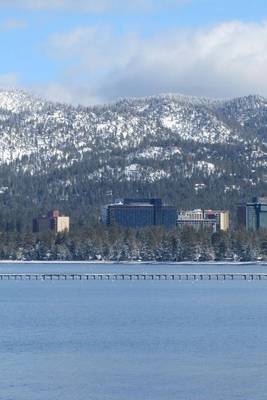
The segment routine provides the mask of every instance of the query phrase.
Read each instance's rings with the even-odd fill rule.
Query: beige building
[[[220,229],[222,231],[228,231],[230,227],[230,218],[229,211],[222,211],[219,213],[219,217]]]
[[[47,215],[44,215],[34,219],[33,222],[33,232],[37,232],[36,233],[52,231],[56,233],[56,234],[65,232],[69,232],[70,228],[70,220],[69,216],[65,216],[60,214],[59,210],[54,209],[47,213]]]
[[[57,216],[59,217],[55,218],[55,231],[56,233],[69,232],[70,224],[70,218],[67,216]]]

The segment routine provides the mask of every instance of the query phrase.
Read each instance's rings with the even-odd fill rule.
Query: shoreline
[[[31,260],[0,260],[0,264],[33,264],[67,264],[72,265],[70,264],[87,265],[160,265],[178,265],[176,266],[185,265],[245,265],[267,265],[267,261],[215,261],[188,261],[174,262],[166,261],[168,262],[160,261],[96,261],[98,260],[90,261],[92,260],[84,261],[67,261],[57,260],[53,261],[51,260],[47,261]]]

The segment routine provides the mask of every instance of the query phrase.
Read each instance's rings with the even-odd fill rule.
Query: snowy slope
[[[176,95],[166,95],[135,99],[122,99],[113,104],[87,108],[47,102],[20,91],[2,91],[0,93],[0,164],[15,164],[17,170],[32,174],[43,173],[54,168],[65,169],[86,161],[88,166],[88,178],[97,179],[104,175],[117,176],[115,178],[129,180],[138,178],[153,181],[171,176],[170,164],[175,166],[174,170],[188,177],[200,172],[207,176],[226,173],[220,154],[215,156],[210,150],[210,146],[243,146],[245,157],[249,158],[254,168],[266,166],[266,151],[264,143],[267,142],[267,100],[258,96],[254,96],[222,101]],[[115,161],[121,156],[120,166]],[[193,149],[188,148],[188,143],[192,143]],[[146,161],[150,163],[149,168]]]

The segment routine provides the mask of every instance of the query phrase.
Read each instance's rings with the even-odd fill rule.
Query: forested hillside
[[[201,207],[229,208],[234,216],[235,204],[242,200],[248,200],[254,195],[267,193],[267,100],[261,97],[253,96],[230,100],[217,100],[171,95],[134,99],[124,99],[112,104],[87,108],[47,102],[19,91],[0,91],[0,230],[24,232],[30,229],[32,216],[55,206],[71,216],[73,225],[82,226],[98,219],[99,206],[117,198],[133,196],[143,197],[159,196],[166,202],[181,208]]]

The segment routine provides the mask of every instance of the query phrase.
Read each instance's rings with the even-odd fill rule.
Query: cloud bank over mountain
[[[180,29],[162,32],[151,37],[143,37],[131,32],[122,37],[109,27],[95,26],[82,26],[68,32],[51,35],[46,46],[49,56],[60,60],[71,66],[63,71],[63,80],[47,86],[46,95],[53,94],[53,86],[57,87],[57,100],[63,100],[65,96],[74,103],[102,102],[125,96],[144,96],[170,92],[216,97],[230,97],[253,93],[267,95],[267,82],[265,78],[267,67],[267,23],[244,23],[237,21],[233,21],[202,29]]]

